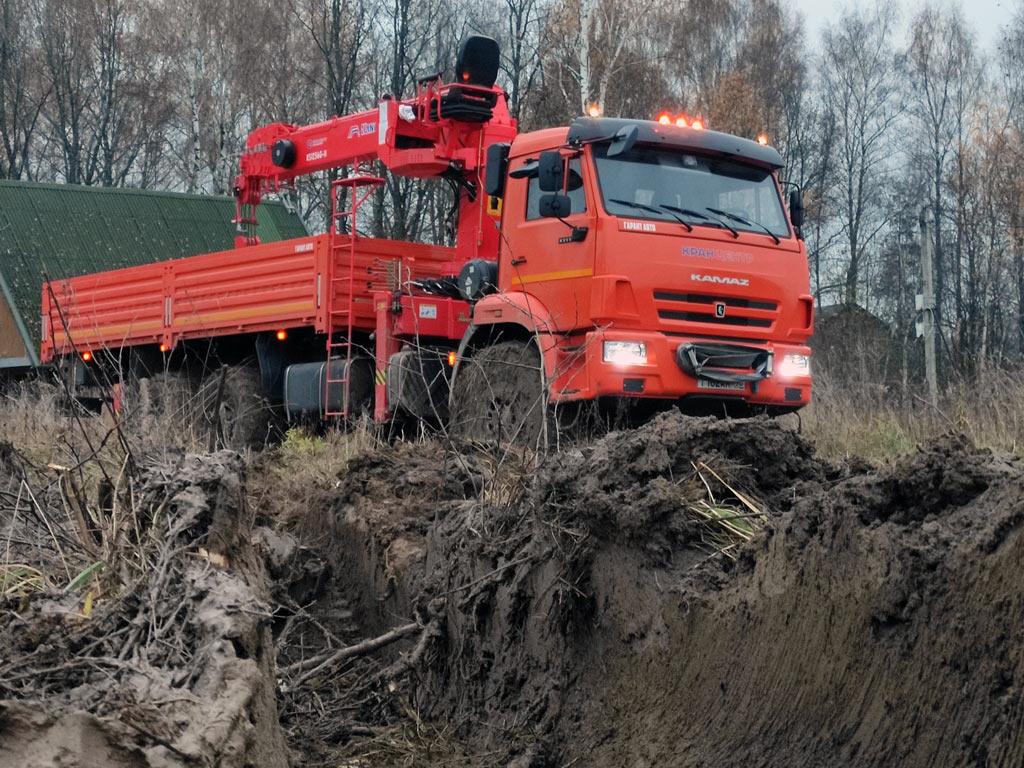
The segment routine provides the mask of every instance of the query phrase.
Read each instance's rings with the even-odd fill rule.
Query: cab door
[[[499,262],[499,286],[502,291],[523,291],[538,299],[548,310],[558,330],[563,331],[585,326],[589,323],[590,282],[593,275],[596,235],[593,224],[595,208],[581,158],[568,159],[566,174],[566,193],[571,203],[570,213],[562,219],[541,217],[540,198],[543,194],[536,174],[528,178],[508,177]],[[510,163],[511,171],[536,161],[536,157],[526,157]]]

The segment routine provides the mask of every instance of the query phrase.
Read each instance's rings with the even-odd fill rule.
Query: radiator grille
[[[779,304],[768,300],[699,293],[657,290],[654,293],[659,318],[672,321],[697,322],[721,326],[760,328],[769,328],[774,324]]]

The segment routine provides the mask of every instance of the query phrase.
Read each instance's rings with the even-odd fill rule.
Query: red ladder
[[[358,208],[370,197],[376,187],[385,182],[383,178],[362,173],[357,170],[352,176],[333,181],[331,192],[332,210],[330,224],[332,246],[328,262],[327,286],[326,345],[327,357],[324,374],[324,418],[337,417],[345,420],[349,415],[350,381],[353,353],[355,282],[355,268]],[[348,218],[347,268],[342,264],[339,277],[339,262],[333,246],[335,236],[338,232],[338,221]],[[339,193],[345,189],[351,189],[351,208],[346,211],[339,211]],[[346,286],[343,292],[344,300],[339,308],[335,302],[338,286]],[[333,371],[335,364],[344,361],[340,376],[335,378]],[[340,410],[333,406],[332,394],[339,394]]]

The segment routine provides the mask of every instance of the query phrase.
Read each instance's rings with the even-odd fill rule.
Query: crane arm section
[[[255,129],[249,134],[234,189],[237,206],[237,225],[255,223],[255,208],[266,193],[278,191],[301,176],[378,160],[395,175],[414,178],[450,177],[459,182],[457,249],[463,251],[460,260],[497,252],[497,235],[486,224],[487,207],[480,192],[487,148],[497,142],[512,142],[518,128],[508,109],[506,95],[500,87],[456,83],[444,84],[439,78],[420,82],[415,98],[400,101],[386,96],[372,109],[304,126],[274,123]],[[252,244],[254,237],[241,238],[239,245]]]

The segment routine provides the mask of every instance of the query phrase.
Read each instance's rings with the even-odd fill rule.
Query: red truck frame
[[[448,403],[468,394],[449,393],[449,384],[469,362],[490,360],[480,351],[499,343],[525,345],[537,355],[544,402],[590,401],[608,397],[792,410],[807,404],[811,389],[808,340],[814,325],[806,253],[799,231],[803,213],[798,191],[784,212],[778,174],[783,161],[769,145],[707,130],[700,123],[579,118],[571,126],[520,134],[497,86],[497,45],[486,38],[470,38],[459,53],[456,82],[425,79],[412,99],[383,98],[375,109],[309,126],[273,124],[251,132],[236,184],[236,249],[52,282],[43,289],[43,360],[98,364],[99,351],[154,350],[170,360],[198,343],[257,353],[268,395],[292,411],[342,417],[369,405],[379,421],[401,410],[418,417],[446,416]],[[457,194],[454,248],[360,236],[359,209],[382,181],[379,168],[407,177],[449,179]],[[774,216],[772,226],[710,205],[699,210],[612,197],[613,162],[663,164],[683,157],[678,169],[704,168],[710,184],[749,177],[753,197],[740,187],[735,200],[753,200]],[[338,167],[350,170],[332,185],[333,208],[327,234],[263,245],[252,235],[261,196],[280,190],[301,176]],[[470,395],[480,398],[496,381],[519,375],[506,363]]]

